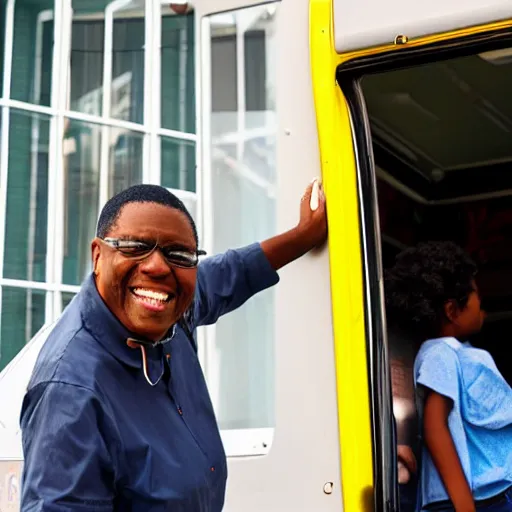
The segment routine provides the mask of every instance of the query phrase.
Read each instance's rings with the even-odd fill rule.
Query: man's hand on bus
[[[321,183],[317,181],[318,201],[314,200],[313,209],[311,199],[315,186],[315,179],[307,188],[301,200],[300,207],[300,218],[296,227],[286,232],[271,238],[261,243],[261,246],[270,263],[275,270],[279,269],[310,251],[310,250],[323,244],[327,237],[327,225],[326,204],[325,195]]]
[[[326,203],[323,187],[318,177],[310,183],[301,199],[300,210],[300,220],[297,229],[307,245],[309,250],[324,243],[327,237],[327,226]],[[312,194],[316,192],[315,196],[312,202]],[[311,205],[315,202],[315,206]]]

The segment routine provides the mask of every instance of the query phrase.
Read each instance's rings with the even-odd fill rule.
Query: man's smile
[[[142,287],[134,287],[129,289],[136,302],[151,311],[159,312],[164,311],[171,301],[173,301],[176,297],[174,293]]]

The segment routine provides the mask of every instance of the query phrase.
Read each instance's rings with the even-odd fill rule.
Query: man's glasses
[[[183,268],[195,268],[199,262],[199,256],[206,255],[206,252],[202,250],[194,251],[183,249],[177,249],[171,246],[165,247],[161,246],[156,243],[152,243],[144,241],[119,239],[115,238],[105,238],[100,240],[121,253],[128,258],[136,260],[141,260],[146,258],[158,248],[168,263],[173,266]]]

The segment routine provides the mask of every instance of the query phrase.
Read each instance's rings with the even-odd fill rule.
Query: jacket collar
[[[97,289],[94,277],[92,273],[85,280],[77,297],[83,325],[92,335],[111,355],[124,364],[133,368],[142,369],[142,361],[141,352],[138,348],[140,344],[144,344],[149,363],[153,361],[161,363],[163,354],[163,345],[171,341],[175,334],[176,324],[170,329],[169,336],[160,342],[152,345],[146,341],[140,340],[124,326],[110,310],[101,297]]]

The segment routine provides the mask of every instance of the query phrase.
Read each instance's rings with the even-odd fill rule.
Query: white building
[[[257,241],[275,232],[274,186],[275,182],[275,118],[273,46],[274,5],[266,5],[211,17],[211,90],[206,95],[211,103],[209,161],[199,169],[196,165],[196,54],[193,9],[154,0],[0,0],[2,77],[0,157],[0,219],[0,252],[0,387],[16,391],[2,397],[0,412],[0,458],[20,457],[17,418],[23,390],[38,345],[33,345],[22,360],[1,373],[41,328],[52,324],[76,294],[84,277],[91,271],[90,248],[100,208],[111,195],[135,183],[156,183],[172,189],[187,203],[198,223],[202,246],[210,253]],[[232,432],[235,453],[237,429],[253,429],[260,451],[273,424],[273,337],[272,292],[268,292],[200,336],[210,338],[208,344],[200,343],[200,353],[222,428]],[[238,343],[243,332],[245,343]]]

